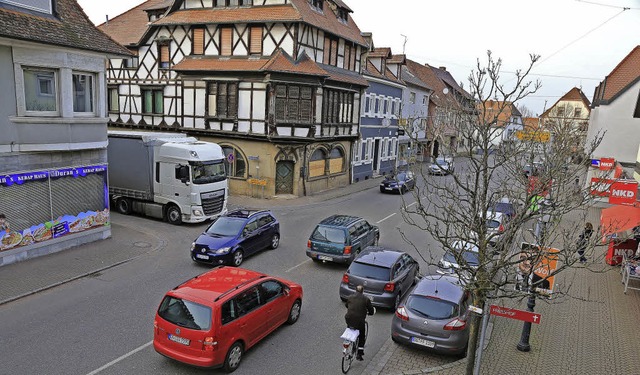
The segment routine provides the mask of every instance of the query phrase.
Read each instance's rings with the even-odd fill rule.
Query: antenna
[[[405,54],[406,44],[408,40],[408,37],[402,34],[400,35],[404,38],[403,47],[403,54]]]

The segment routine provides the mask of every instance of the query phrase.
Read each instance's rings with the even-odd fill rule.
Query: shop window
[[[344,169],[344,154],[340,148],[333,148],[330,154],[329,165],[329,173],[331,174],[342,173]]]
[[[238,109],[238,103],[237,99],[238,91],[238,85],[234,82],[210,82],[207,87],[207,93],[208,97],[207,106],[207,113],[209,117],[213,117],[227,119],[233,119],[237,117]]]
[[[309,163],[309,176],[310,178],[322,176],[326,175],[326,155],[325,151],[321,149],[317,149],[312,153]]]
[[[231,146],[222,146],[223,151],[225,155],[225,168],[229,177],[244,178],[246,177],[246,164],[245,159],[240,151],[235,148]]]
[[[163,114],[163,103],[164,99],[163,94],[163,88],[144,88],[141,90],[142,94],[142,112],[145,114]]]
[[[57,114],[57,101],[56,72],[51,70],[44,70],[27,68],[23,70],[26,111],[33,112],[29,114],[39,113],[46,115]]]

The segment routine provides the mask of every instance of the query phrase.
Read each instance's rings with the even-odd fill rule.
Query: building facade
[[[402,79],[406,86],[403,91],[402,98],[402,104],[400,124],[402,129],[403,135],[399,137],[399,147],[398,156],[401,164],[411,164],[417,161],[425,161],[430,154],[431,144],[429,134],[427,133],[429,121],[429,106],[433,92],[426,83],[419,79],[415,64],[402,66]]]
[[[110,237],[110,228],[107,177],[107,124],[105,67],[109,56],[128,55],[128,51],[97,30],[74,0],[14,0],[9,3],[0,1],[0,81],[4,91],[0,106],[0,214],[4,215],[7,224],[0,225],[0,264],[7,264],[64,249],[84,243]]]
[[[366,50],[366,44],[351,16],[351,9],[340,0],[255,0],[251,1],[181,0],[171,2],[150,0],[99,27],[135,54],[134,59],[111,59],[108,76],[111,127],[183,132],[221,145],[227,156],[230,192],[234,194],[255,195],[259,189],[264,197],[286,194],[301,196],[349,184],[351,180],[349,159],[359,132],[361,96],[368,83],[361,75],[361,56]]]
[[[571,144],[572,152],[581,152],[585,147],[589,120],[591,109],[591,104],[580,88],[574,87],[563,96],[540,116],[544,128],[550,132],[552,137],[556,135],[563,137],[571,137],[571,141],[564,144]]]

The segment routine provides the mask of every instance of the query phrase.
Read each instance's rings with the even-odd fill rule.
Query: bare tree
[[[517,108],[520,112],[523,118],[530,117],[536,117],[533,111],[523,104],[520,104],[516,106]]]
[[[518,140],[510,139],[512,147],[497,150],[494,146],[506,137],[500,124],[502,116],[511,106],[539,89],[541,83],[529,81],[527,77],[539,57],[531,54],[528,68],[518,71],[507,81],[502,75],[502,60],[496,59],[488,50],[486,62],[479,62],[469,77],[469,89],[474,101],[456,100],[447,101],[439,111],[434,124],[433,133],[453,124],[457,127],[460,140],[464,146],[465,164],[458,163],[454,172],[445,177],[428,176],[424,168],[415,171],[422,181],[413,192],[418,204],[404,207],[403,217],[413,228],[424,232],[436,241],[437,249],[428,248],[422,243],[412,243],[403,232],[404,239],[411,244],[428,264],[432,274],[438,266],[438,260],[444,251],[453,254],[459,267],[446,270],[457,275],[470,295],[470,304],[487,310],[490,301],[496,298],[512,298],[524,300],[533,293],[547,292],[549,279],[576,263],[576,244],[579,231],[564,233],[558,223],[564,215],[588,204],[591,196],[575,183],[575,177],[585,172],[586,164],[569,169],[566,162],[572,151],[565,143],[565,135],[560,128],[553,142],[545,142],[540,132]],[[473,373],[479,336],[480,320],[478,315],[469,313],[470,336],[467,353],[467,374]],[[513,203],[514,213],[496,232],[486,224],[495,217],[494,206],[500,199]],[[534,272],[541,261],[556,256],[559,266],[542,278],[535,279]],[[478,264],[471,263],[465,256],[470,247],[477,248]],[[524,252],[520,249],[523,239],[538,245]],[[600,139],[594,139],[586,151],[588,155],[599,143]],[[498,102],[498,107],[488,108],[488,101]],[[528,175],[524,173],[526,164],[532,168]],[[561,251],[550,253],[552,245]],[[592,248],[596,240],[594,235],[590,243]],[[523,279],[522,286],[516,283]],[[461,247],[460,243],[470,244]]]

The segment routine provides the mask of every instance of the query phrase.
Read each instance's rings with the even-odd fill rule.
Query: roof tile
[[[303,18],[298,11],[290,5],[276,5],[272,6],[262,6],[235,8],[217,8],[195,9],[180,10],[170,14],[154,22],[153,26],[168,25],[199,24],[218,23],[216,24],[233,23],[272,22],[285,22],[298,21]]]
[[[149,0],[133,8],[98,26],[100,30],[106,33],[119,43],[125,46],[132,45],[137,45],[148,29],[148,16],[145,10],[154,8],[165,4],[165,0]]]
[[[632,83],[640,78],[640,45],[634,48],[612,71],[604,80],[604,92],[602,95],[602,100],[607,101],[611,100],[627,88]]]
[[[266,59],[250,59],[244,58],[240,59],[215,57],[196,57],[190,56],[184,58],[182,61],[172,67],[172,69],[176,71],[189,72],[218,71],[222,72],[251,71],[256,72],[260,71],[265,64],[270,60]]]

